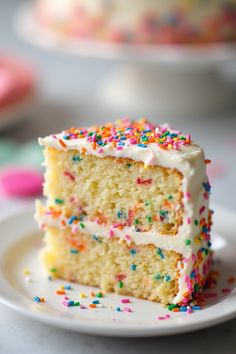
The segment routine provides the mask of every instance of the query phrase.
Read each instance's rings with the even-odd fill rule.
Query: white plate
[[[215,258],[221,261],[220,268],[220,277],[217,291],[219,295],[217,299],[211,299],[205,308],[192,314],[170,312],[158,304],[142,300],[131,298],[131,303],[126,305],[133,309],[132,313],[114,311],[116,306],[123,306],[120,302],[121,296],[110,294],[100,299],[105,308],[89,309],[82,309],[78,307],[66,307],[62,306],[63,296],[54,294],[59,286],[66,283],[59,280],[49,281],[38,260],[38,253],[42,246],[42,236],[37,230],[32,210],[22,212],[0,222],[0,301],[11,308],[27,316],[48,324],[85,333],[102,335],[139,337],[168,335],[192,331],[220,323],[236,316],[236,293],[235,289],[229,295],[222,294],[221,289],[227,286],[227,277],[231,276],[236,274],[236,259],[235,255],[236,243],[235,233],[236,225],[236,215],[229,211],[216,207],[214,233],[214,240]],[[91,303],[91,298],[79,299],[79,293],[84,292],[89,295],[94,288],[72,284],[73,289],[67,292],[69,297],[74,300],[78,300],[85,305]],[[33,282],[27,283],[22,271],[25,267],[29,268]],[[46,303],[36,303],[32,300],[35,295],[46,298]],[[160,320],[156,318],[167,314],[171,316],[166,320]]]
[[[74,38],[62,35],[41,25],[37,19],[35,13],[35,7],[31,3],[27,3],[21,5],[18,10],[15,19],[15,26],[19,34],[25,39],[34,44],[50,50],[56,50],[75,55],[116,60],[121,60],[139,62],[150,62],[162,64],[181,65],[199,66],[203,67],[207,66],[212,68],[212,64],[218,64],[230,60],[234,60],[236,56],[236,47],[232,44],[226,44],[198,45],[194,46],[178,45],[150,45],[118,43],[109,42],[90,39],[86,39]]]

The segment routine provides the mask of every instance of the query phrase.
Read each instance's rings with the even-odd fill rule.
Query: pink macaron
[[[42,189],[43,177],[41,172],[27,168],[19,167],[8,167],[0,172],[0,182],[1,188],[4,194],[11,197],[32,197],[42,194]]]

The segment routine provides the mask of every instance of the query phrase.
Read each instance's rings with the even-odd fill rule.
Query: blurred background
[[[76,1],[39,0],[28,2],[20,0],[0,0],[0,217],[29,203],[41,192],[42,168],[42,153],[36,138],[74,126],[87,125],[109,121],[126,116],[136,118],[144,116],[157,124],[167,122],[187,133],[191,132],[192,138],[205,148],[206,157],[213,161],[208,167],[209,178],[213,188],[212,202],[235,210],[236,152],[236,0],[186,1],[138,1],[120,2],[121,6],[116,6],[117,1],[90,0],[86,2]]]

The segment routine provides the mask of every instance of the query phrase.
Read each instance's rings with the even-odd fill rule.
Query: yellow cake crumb
[[[81,215],[100,223],[114,224],[119,223],[125,226],[134,226],[141,231],[155,231],[164,234],[177,234],[178,226],[182,224],[182,216],[183,212],[181,187],[182,183],[182,174],[176,170],[155,166],[144,169],[144,163],[130,160],[107,157],[102,159],[91,155],[81,155],[76,151],[64,151],[46,147],[45,154],[45,160],[47,167],[45,178],[44,192],[48,200],[48,205],[57,206],[59,212],[68,217],[72,215]]]
[[[45,267],[48,272],[52,268],[57,268],[57,276],[66,280],[77,282],[81,284],[95,286],[99,287],[105,293],[114,291],[118,294],[128,295],[153,301],[157,301],[167,305],[178,292],[177,273],[177,264],[181,258],[179,254],[173,251],[162,251],[163,256],[161,258],[159,249],[153,245],[145,245],[137,246],[132,242],[129,246],[125,241],[117,243],[117,239],[109,239],[103,238],[102,242],[98,242],[89,235],[78,232],[73,238],[79,243],[83,243],[85,246],[83,251],[76,254],[70,254],[71,245],[68,241],[69,229],[61,230],[51,227],[47,227],[45,231],[46,233],[46,247],[42,252],[41,256]],[[80,294],[81,297],[85,295]]]

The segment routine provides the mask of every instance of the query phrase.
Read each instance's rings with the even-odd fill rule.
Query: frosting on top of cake
[[[159,125],[155,125],[149,122],[145,118],[139,120],[133,121],[127,118],[125,119],[99,126],[93,126],[89,128],[71,128],[59,134],[49,136],[45,138],[38,138],[41,145],[51,146],[59,149],[78,150],[82,152],[92,154],[101,157],[108,156],[132,158],[137,161],[142,161],[147,165],[165,164],[165,160],[175,160],[178,166],[185,161],[190,161],[202,153],[202,149],[198,146],[192,143],[190,134],[183,134],[178,130],[173,129],[167,124]]]

